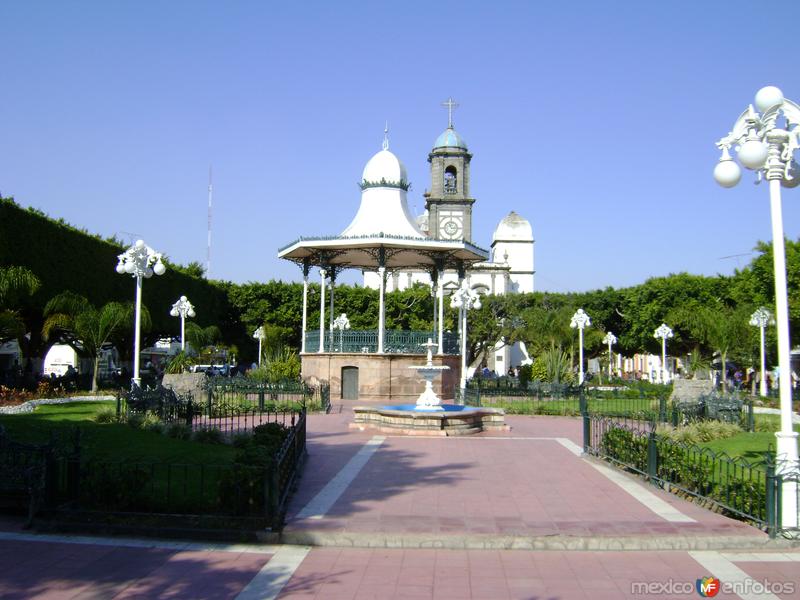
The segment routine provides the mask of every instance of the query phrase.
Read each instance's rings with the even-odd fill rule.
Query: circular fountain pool
[[[469,435],[487,431],[507,431],[511,429],[504,423],[504,413],[502,409],[445,404],[430,408],[421,408],[415,404],[354,407],[354,422],[350,424],[350,428],[361,430],[373,429],[386,433],[420,436],[444,436]]]

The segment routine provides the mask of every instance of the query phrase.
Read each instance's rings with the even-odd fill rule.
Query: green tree
[[[96,391],[99,365],[99,355],[101,348],[122,330],[131,326],[133,322],[135,308],[132,303],[128,304],[110,302],[97,309],[86,298],[72,292],[63,292],[50,300],[46,305],[44,311],[45,320],[42,331],[43,339],[48,340],[56,337],[78,349],[83,354],[93,358],[92,391]],[[143,306],[142,321],[149,321],[149,316]]]
[[[719,353],[722,371],[722,384],[723,392],[727,390],[726,374],[728,360],[733,357],[749,356],[752,334],[749,322],[752,307],[744,305],[732,307],[719,302],[714,305],[705,305],[675,312],[675,321],[679,322],[683,328],[688,329],[692,338]]]
[[[26,334],[26,325],[19,311],[25,301],[35,294],[40,287],[41,283],[38,277],[27,268],[16,266],[0,267],[0,344],[16,339],[20,339]]]

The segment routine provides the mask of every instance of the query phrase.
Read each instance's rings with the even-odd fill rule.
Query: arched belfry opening
[[[445,169],[444,175],[443,188],[445,194],[457,194],[457,170],[455,166],[451,165]]]

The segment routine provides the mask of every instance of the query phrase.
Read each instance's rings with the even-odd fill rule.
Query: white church
[[[470,164],[472,157],[464,140],[454,128],[452,118],[453,101],[448,99],[449,117],[448,127],[436,140],[428,158],[431,176],[430,190],[424,193],[425,211],[416,221],[415,234],[438,240],[462,240],[481,246],[472,236],[472,208],[476,200],[470,196]],[[470,286],[479,293],[499,295],[534,292],[534,239],[530,222],[512,210],[497,225],[492,238],[489,260],[473,264],[465,274]],[[531,361],[522,346],[507,347],[499,343],[492,355],[486,358],[487,367],[500,374],[505,374],[509,368]],[[405,289],[418,282],[430,286],[432,282],[429,272],[398,270],[387,277],[386,291]],[[444,280],[445,293],[458,289],[459,273],[446,270]],[[379,274],[374,271],[364,271],[364,286],[379,289]]]

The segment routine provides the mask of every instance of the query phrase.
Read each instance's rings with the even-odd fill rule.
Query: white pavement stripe
[[[380,446],[385,440],[386,436],[373,436],[350,460],[300,512],[296,515],[295,519],[321,519],[344,492],[356,477]]]
[[[234,552],[241,553],[275,554],[281,546],[273,545],[229,544],[202,543],[151,539],[126,538],[118,537],[107,538],[91,536],[75,535],[34,534],[7,532],[0,532],[0,540],[80,544],[86,544],[103,546],[168,549],[178,551]]]
[[[800,562],[800,552],[772,552],[760,553],[738,552],[723,552],[722,556],[726,559],[732,562]]]
[[[657,515],[669,522],[696,522],[693,518],[683,514],[670,504],[648,490],[642,484],[611,468],[587,460],[588,464],[601,473]],[[558,442],[576,456],[581,456],[583,452],[582,448],[567,438],[557,438]]]
[[[763,590],[759,590],[760,594],[749,591],[748,581],[753,579],[718,552],[712,551],[690,551],[689,555],[705,569],[709,575],[719,579],[723,584],[736,585],[734,589],[742,591],[736,594],[743,600],[779,600],[778,596]]]
[[[310,547],[304,546],[286,546],[280,548],[240,593],[236,596],[236,600],[272,600],[276,599],[306,556],[310,552]]]

